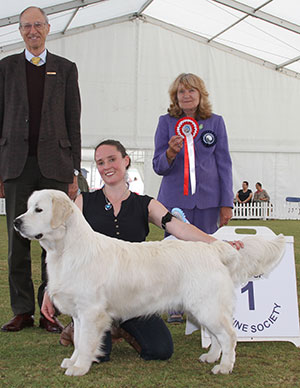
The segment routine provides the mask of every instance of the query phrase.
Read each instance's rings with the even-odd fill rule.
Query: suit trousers
[[[4,183],[6,210],[8,238],[8,258],[9,280],[11,307],[14,314],[21,314],[25,313],[34,314],[35,308],[34,286],[32,280],[30,245],[30,241],[20,236],[13,228],[13,222],[15,218],[27,211],[27,200],[34,190],[49,189],[55,189],[63,191],[67,193],[69,183],[61,182],[43,177],[39,168],[37,158],[33,156],[29,156],[22,173],[19,177],[5,181]],[[38,301],[40,308],[42,303],[45,285],[47,281],[45,257],[47,253],[43,250],[41,256],[41,276],[42,282],[38,291]]]

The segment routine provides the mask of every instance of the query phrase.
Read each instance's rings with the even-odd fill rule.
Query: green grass
[[[111,362],[99,365],[93,365],[89,373],[83,377],[77,378],[65,376],[60,366],[62,359],[71,355],[72,351],[71,347],[61,347],[58,342],[58,335],[48,333],[36,327],[25,329],[17,333],[0,333],[0,387],[15,388],[21,387],[42,388],[78,387],[87,388],[91,387],[111,388],[154,387],[211,387],[215,388],[228,387],[236,388],[295,387],[300,387],[300,350],[290,343],[286,342],[269,342],[237,343],[237,359],[233,373],[228,376],[215,376],[209,373],[212,366],[198,363],[197,359],[205,350],[201,348],[200,331],[188,336],[184,334],[185,325],[178,326],[169,326],[173,337],[175,350],[174,354],[170,360],[145,362],[138,357],[133,349],[126,343],[122,342],[114,345],[111,357]],[[1,325],[11,318],[12,314],[10,308],[7,275],[7,239],[5,221],[5,216],[0,216],[0,321]],[[262,225],[270,227],[275,233],[282,233],[295,236],[295,250],[298,284],[300,271],[300,223],[296,221],[258,221],[232,221],[230,225]],[[32,262],[34,283],[37,290],[40,277],[40,247],[35,241],[32,245]],[[151,227],[150,240],[154,240],[163,238],[163,232],[155,227]],[[64,316],[60,318],[65,324],[70,319]],[[35,316],[38,323],[38,308]]]

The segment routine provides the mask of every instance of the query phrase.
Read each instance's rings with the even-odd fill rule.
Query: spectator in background
[[[256,185],[256,190],[257,190],[254,194],[254,202],[262,203],[266,203],[270,201],[270,197],[264,188],[263,190],[262,188],[262,184],[259,182],[257,182]]]
[[[248,188],[249,184],[247,181],[243,181],[242,185],[242,189],[239,190],[236,195],[236,199],[239,204],[241,204],[250,203],[252,199],[253,193],[251,192],[253,191]]]

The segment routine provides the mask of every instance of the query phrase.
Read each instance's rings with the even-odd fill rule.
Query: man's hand
[[[2,181],[0,177],[0,198],[5,198],[4,185],[3,181]]]
[[[68,191],[68,196],[69,196],[71,200],[75,200],[77,195],[78,189],[78,181],[77,176],[74,175],[73,183],[69,184]]]
[[[53,323],[55,323],[55,320],[53,319],[55,312],[54,306],[53,305],[47,292],[48,291],[45,291],[42,304],[41,311],[42,313],[45,317],[47,319]]]

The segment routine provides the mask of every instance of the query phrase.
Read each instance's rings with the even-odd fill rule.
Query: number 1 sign
[[[246,284],[236,290],[236,306],[233,319],[233,326],[237,332],[237,341],[290,341],[300,348],[300,337],[298,307],[296,275],[295,270],[293,236],[286,236],[286,250],[284,256],[278,266],[269,274],[268,278],[261,276],[252,279]],[[236,234],[236,229],[254,229],[256,234],[268,239],[272,239],[275,235],[269,228],[263,227],[223,227],[213,235],[219,239],[230,240],[242,239],[246,234]],[[208,347],[210,344],[210,337],[202,328],[201,333],[203,347]],[[186,330],[187,335],[198,329],[187,319]]]

